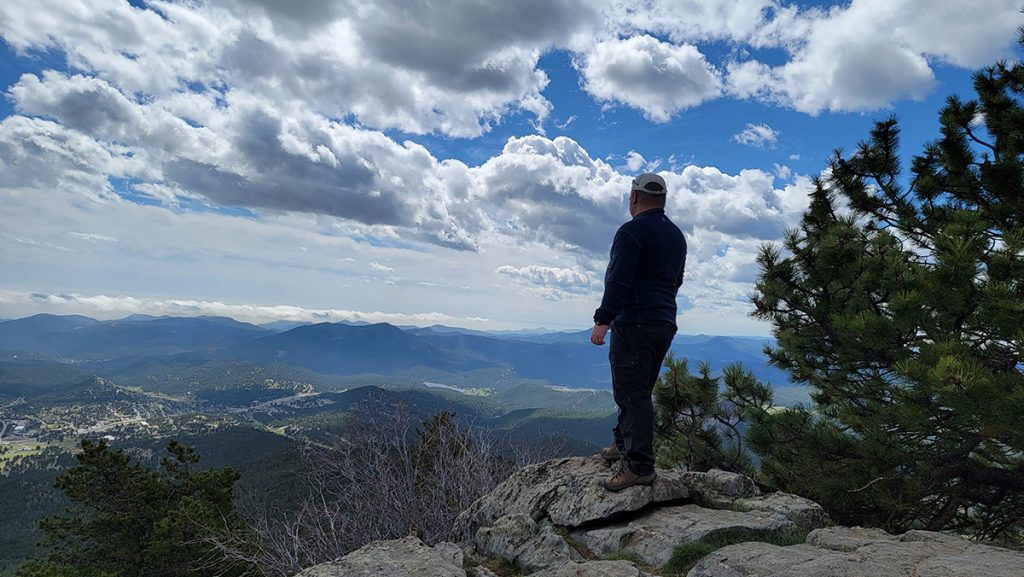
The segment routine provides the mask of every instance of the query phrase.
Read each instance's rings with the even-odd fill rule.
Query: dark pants
[[[665,357],[677,328],[669,324],[613,326],[609,354],[611,368],[614,399],[618,407],[617,425],[613,430],[615,445],[624,453],[626,463],[632,472],[639,475],[653,474],[655,458],[653,445],[654,415],[652,392]]]

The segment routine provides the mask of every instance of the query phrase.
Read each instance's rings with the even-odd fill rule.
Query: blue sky
[[[481,328],[585,328],[600,298],[606,254],[615,228],[628,217],[625,204],[630,176],[653,169],[670,183],[669,213],[688,237],[690,251],[680,305],[680,332],[763,335],[771,328],[748,317],[757,249],[799,222],[811,178],[822,172],[833,149],[852,150],[877,120],[895,114],[902,124],[905,159],[938,134],[937,112],[949,94],[970,98],[972,72],[1000,58],[1016,58],[1016,27],[1024,22],[1016,1],[990,0],[983,11],[969,0],[857,0],[852,2],[541,0],[499,4],[482,0],[451,0],[430,5],[395,0],[361,1],[208,0],[203,2],[10,0],[0,5],[0,204],[5,225],[0,232],[0,318],[50,311],[113,318],[130,314],[223,314],[246,320],[360,320],[415,324],[441,323]]]

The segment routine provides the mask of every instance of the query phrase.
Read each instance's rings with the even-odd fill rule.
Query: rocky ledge
[[[835,527],[819,505],[797,496],[783,493],[762,494],[751,478],[723,471],[693,472],[660,469],[654,486],[629,488],[619,493],[609,493],[598,484],[612,473],[600,457],[558,459],[523,468],[460,515],[455,527],[464,539],[461,544],[443,543],[430,547],[414,537],[371,544],[340,559],[303,571],[298,577],[388,576],[393,577],[494,577],[497,573],[549,577],[646,577],[662,575],[697,577],[805,577],[909,575],[924,577],[983,575],[990,577],[1024,577],[1024,553],[975,544],[945,534],[916,531],[897,536],[870,529]]]
[[[1024,577],[1024,553],[973,543],[951,535],[925,531],[910,531],[901,535],[891,535],[881,530],[855,527],[833,527],[810,532],[805,543],[782,548],[764,543],[744,543],[724,547],[705,557],[688,573],[688,577],[877,577],[892,576],[935,577]]]

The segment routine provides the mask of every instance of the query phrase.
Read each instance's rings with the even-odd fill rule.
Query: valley
[[[74,464],[74,453],[80,438],[99,439],[155,466],[168,440],[177,439],[197,449],[203,467],[233,467],[243,473],[239,488],[247,497],[291,503],[301,495],[299,450],[304,443],[343,438],[355,423],[402,418],[415,425],[441,411],[452,411],[460,422],[482,430],[505,447],[544,447],[563,455],[590,455],[606,442],[615,418],[607,367],[607,349],[588,345],[584,332],[492,334],[441,327],[428,328],[338,324],[262,327],[216,317],[180,318],[131,317],[114,321],[41,315],[0,322],[0,494],[20,497],[6,500],[0,514],[13,522],[0,543],[0,576],[6,577],[21,560],[34,554],[38,520],[62,507],[62,496],[51,486],[58,472]],[[742,361],[761,377],[774,376],[781,404],[804,401],[803,389],[786,384],[763,360],[764,339],[680,335],[673,354],[710,362],[717,371],[732,361]]]

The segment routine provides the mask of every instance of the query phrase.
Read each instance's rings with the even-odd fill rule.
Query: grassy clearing
[[[52,441],[48,442],[32,440],[24,440],[0,444],[0,474],[13,462],[18,459],[24,459],[38,455],[50,447],[56,447],[66,452],[74,452],[77,447],[77,441],[69,439],[58,441]]]
[[[8,463],[19,458],[24,458],[39,454],[46,448],[47,444],[42,442],[32,441],[17,441],[12,443],[5,443],[2,445],[3,449],[0,453],[0,471],[2,471]]]

